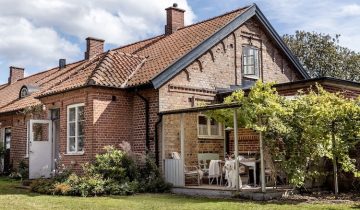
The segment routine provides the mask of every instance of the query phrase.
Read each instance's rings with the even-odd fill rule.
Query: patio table
[[[252,160],[242,159],[238,162],[244,165],[249,167],[253,167],[253,173],[254,183],[254,187],[256,187],[257,183],[256,185],[257,181],[256,183],[257,179],[256,181],[256,160]]]

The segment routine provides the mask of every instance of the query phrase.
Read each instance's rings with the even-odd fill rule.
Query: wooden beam
[[[236,189],[238,192],[240,188],[239,183],[239,170],[238,153],[238,132],[237,115],[237,110],[235,107],[234,112],[234,145],[234,149],[235,161],[236,177],[235,182],[236,180]]]

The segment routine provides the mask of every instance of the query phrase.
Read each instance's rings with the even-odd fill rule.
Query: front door
[[[29,179],[44,178],[49,178],[51,174],[52,166],[52,120],[30,120],[29,147]]]

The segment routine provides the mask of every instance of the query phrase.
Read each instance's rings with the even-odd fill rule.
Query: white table
[[[253,173],[254,183],[254,187],[255,187],[257,182],[256,181],[256,160],[252,160],[242,159],[239,161],[239,163],[249,167],[253,167]]]

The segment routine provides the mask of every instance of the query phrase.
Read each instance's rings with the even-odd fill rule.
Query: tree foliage
[[[311,77],[322,77],[326,76],[360,82],[360,53],[354,51],[339,45],[340,34],[333,37],[327,34],[318,33],[314,32],[296,31],[294,35],[285,34],[282,38],[292,51],[298,58]]]
[[[331,159],[335,159],[343,171],[348,172],[353,172],[356,177],[360,175],[349,155],[350,150],[354,148],[359,142],[360,132],[360,99],[349,99],[338,93],[329,93],[319,86],[306,92],[300,92],[293,101],[279,95],[271,84],[264,84],[258,81],[247,95],[242,91],[238,91],[229,96],[225,99],[224,103],[237,103],[242,106],[238,108],[238,122],[241,126],[264,132],[264,142],[266,146],[271,152],[273,160],[279,160],[282,169],[288,176],[290,183],[296,186],[303,186],[306,178],[312,178],[321,176],[323,167],[318,166],[324,158]],[[224,123],[228,126],[233,126],[233,110],[229,109],[208,111],[207,114],[215,119]]]

